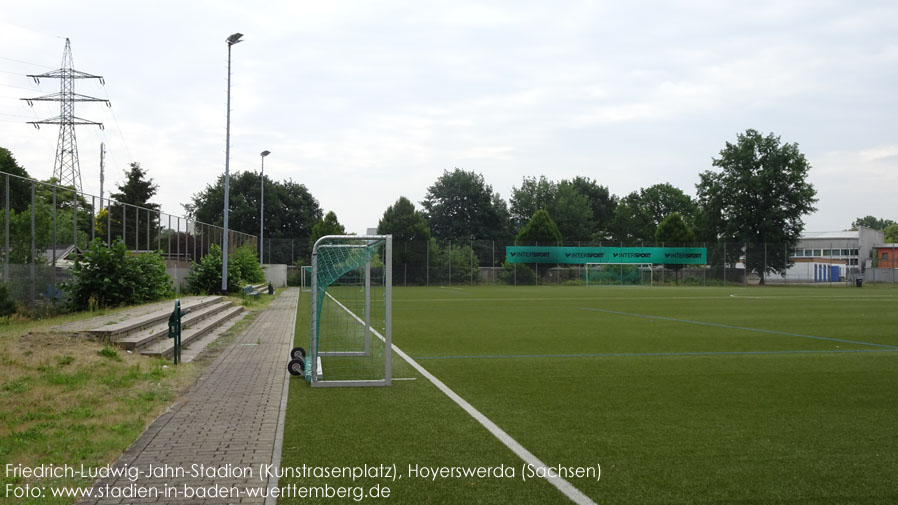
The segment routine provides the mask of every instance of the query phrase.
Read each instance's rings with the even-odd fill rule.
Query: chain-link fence
[[[65,297],[60,285],[71,278],[70,270],[76,258],[89,247],[90,242],[98,238],[107,245],[120,240],[134,253],[161,251],[168,272],[178,288],[190,270],[191,262],[200,260],[213,244],[222,245],[225,234],[223,228],[183,217],[75,191],[71,188],[59,186],[0,172],[0,196],[3,202],[3,234],[2,243],[3,281],[16,301],[26,306],[55,305]],[[230,250],[246,245],[257,249],[256,236],[229,230],[227,236]]]
[[[477,239],[467,240],[394,241],[393,284],[399,286],[433,286],[495,284],[522,286],[535,285],[676,285],[703,286],[772,284],[819,285],[834,286],[857,285],[858,281],[898,285],[898,269],[878,267],[873,257],[860,257],[858,247],[845,249],[836,244],[806,251],[779,244],[758,244],[729,242],[680,244],[648,243],[635,244],[600,242],[568,242],[560,245],[571,247],[609,247],[632,251],[656,247],[676,247],[699,248],[705,252],[706,263],[702,265],[683,265],[671,263],[613,264],[585,264],[509,263],[506,247],[541,245]],[[311,244],[308,238],[284,239],[273,238],[265,241],[264,259],[266,263],[280,263],[297,266],[310,264]],[[300,279],[298,270],[290,268],[290,283],[299,285]]]

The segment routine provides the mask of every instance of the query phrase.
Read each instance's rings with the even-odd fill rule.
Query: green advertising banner
[[[542,263],[565,264],[608,263],[635,264],[678,264],[701,265],[706,264],[706,249],[693,247],[563,247],[541,246],[506,246],[506,262],[511,263]]]

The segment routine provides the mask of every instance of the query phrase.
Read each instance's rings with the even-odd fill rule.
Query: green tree
[[[654,240],[657,227],[663,219],[672,213],[679,213],[689,226],[692,222],[696,211],[696,206],[692,199],[681,190],[668,183],[661,183],[633,192],[621,199],[615,210],[612,225],[612,233],[615,240],[627,243],[650,242]]]
[[[310,241],[310,251],[314,246],[315,242],[320,238],[327,235],[344,235],[346,234],[344,226],[340,224],[336,215],[333,211],[329,211],[322,220],[319,221],[312,227]]]
[[[491,186],[486,183],[482,175],[456,168],[451,172],[445,170],[433,185],[428,188],[425,198],[421,203],[433,236],[442,239],[467,238],[491,238],[503,233],[507,228],[501,219],[500,211],[494,202],[494,194]]]
[[[569,181],[575,191],[586,197],[589,206],[592,211],[593,234],[592,238],[600,241],[611,236],[611,227],[615,209],[618,203],[618,198],[610,193],[608,188],[598,184],[595,180],[585,177],[578,176]]]
[[[685,246],[695,241],[695,234],[679,213],[674,212],[661,221],[656,230],[655,237],[656,243],[669,247]],[[666,264],[667,267],[673,269],[678,274],[683,267],[683,264]],[[679,281],[679,274],[675,277],[677,285]]]
[[[738,135],[736,144],[727,142],[719,157],[713,159],[713,166],[720,168],[720,172],[706,171],[701,174],[697,189],[699,204],[705,216],[704,223],[707,227],[704,231],[714,238],[758,245],[745,252],[747,271],[758,272],[763,283],[767,273],[784,273],[791,263],[786,251],[794,250],[805,227],[801,217],[815,210],[816,190],[806,180],[811,167],[796,143],[781,143],[780,137],[770,133],[765,137],[755,130],[750,129]],[[777,244],[765,253],[763,243]]]
[[[663,244],[666,246],[684,246],[695,241],[695,234],[679,213],[674,212],[668,216],[658,225],[655,235],[655,241],[659,244]]]
[[[552,219],[548,212],[544,210],[537,210],[527,224],[518,232],[516,243],[525,244],[560,245],[562,241],[562,236],[556,224]]]
[[[889,219],[877,218],[871,215],[869,215],[864,217],[855,219],[852,223],[852,230],[857,230],[859,226],[862,226],[876,230],[883,230],[892,225],[896,224],[894,220]]]
[[[10,210],[23,211],[30,205],[30,201],[31,184],[28,180],[30,177],[26,170],[19,165],[11,152],[7,149],[0,147],[0,171],[20,177],[9,177]],[[0,179],[1,184],[0,189],[5,195],[5,181]]]
[[[111,229],[113,238],[118,237],[122,239],[126,245],[135,249],[154,249],[153,245],[157,244],[159,204],[149,202],[157,193],[158,187],[148,175],[147,171],[140,166],[139,162],[132,162],[129,169],[124,171],[125,180],[116,186],[119,192],[109,194],[110,198],[116,201],[103,209],[109,213],[108,220]],[[106,222],[102,223],[104,233],[100,237],[105,237]],[[148,244],[146,231],[149,226],[150,233]],[[123,228],[122,222],[123,217],[126,221]]]
[[[555,201],[558,188],[556,183],[547,179],[543,174],[538,179],[534,177],[524,177],[520,187],[513,187],[510,199],[510,210],[512,221],[517,231],[523,228],[529,221],[536,211],[549,209]]]
[[[430,239],[430,230],[423,215],[415,209],[413,203],[404,197],[400,197],[395,203],[387,208],[379,222],[377,230],[378,234],[391,234],[393,238],[393,272],[394,282],[419,282],[424,274],[420,269],[414,268],[409,272],[408,266],[419,266],[425,263],[427,256],[427,246]]]
[[[883,229],[884,235],[884,239],[886,243],[898,243],[898,224],[892,224]]]
[[[265,238],[284,238],[307,237],[311,235],[313,226],[321,219],[323,214],[318,202],[304,185],[290,181],[272,181],[266,175],[265,180],[264,209],[265,213]],[[229,228],[246,233],[258,234],[260,223],[261,180],[259,172],[239,172],[230,175],[229,216]],[[220,175],[214,184],[207,185],[204,190],[192,196],[192,203],[184,205],[185,211],[190,218],[209,224],[223,226],[224,176]]]
[[[554,200],[550,205],[547,210],[555,222],[561,235],[568,241],[588,241],[592,238],[595,228],[592,209],[586,196],[578,192],[574,185],[564,179],[558,185]]]

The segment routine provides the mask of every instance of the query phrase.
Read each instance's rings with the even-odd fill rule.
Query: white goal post
[[[585,263],[584,280],[586,286],[611,286],[615,285],[622,286],[628,285],[633,286],[653,286],[655,265],[650,263]]]
[[[309,352],[305,360],[305,376],[312,386],[387,386],[391,385],[392,275],[392,235],[333,235],[320,238],[313,247],[311,271],[311,316]]]

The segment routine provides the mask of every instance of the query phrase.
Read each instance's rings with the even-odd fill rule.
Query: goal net
[[[314,386],[388,386],[391,382],[392,237],[388,235],[368,235],[364,236],[324,236],[313,247],[311,273],[311,312],[310,345],[304,368],[306,379]]]
[[[309,265],[305,265],[300,267],[301,286],[301,292],[311,292],[311,281],[312,267]]]
[[[584,272],[585,282],[586,286],[653,286],[653,264],[632,264],[610,263],[586,263]]]

